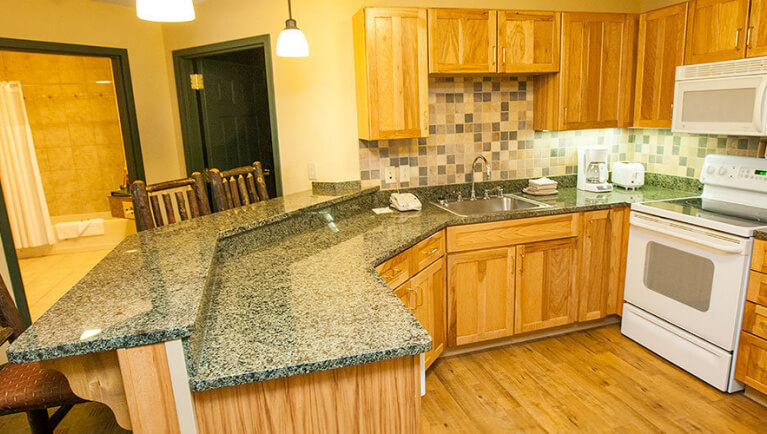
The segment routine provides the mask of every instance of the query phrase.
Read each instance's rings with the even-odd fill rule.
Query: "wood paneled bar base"
[[[403,357],[359,365],[198,392],[190,392],[183,358],[173,357],[181,349],[180,340],[164,343],[42,361],[44,368],[62,372],[67,378],[74,393],[84,399],[103,403],[112,410],[119,425],[136,433],[203,433],[377,432],[420,433],[421,373],[421,355]]]

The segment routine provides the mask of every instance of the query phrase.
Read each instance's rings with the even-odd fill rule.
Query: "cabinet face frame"
[[[368,8],[360,11],[353,17],[358,133],[359,139],[370,140],[427,137],[429,124],[428,99],[427,29],[426,10],[415,8]],[[378,47],[377,29],[387,33],[380,38],[387,43]],[[406,20],[415,20],[415,29],[403,30],[410,28],[402,23]],[[391,20],[389,27],[382,23],[379,28],[377,20]],[[394,125],[382,125],[383,120]]]
[[[499,10],[498,17],[498,72],[504,73],[543,73],[556,72],[560,70],[561,12],[539,11],[527,11]],[[511,21],[519,21],[526,24],[521,24],[519,30],[518,37],[508,41],[505,37]],[[551,59],[549,62],[536,62],[536,48],[543,50],[544,54],[548,52]],[[537,32],[536,25],[540,22],[550,22],[552,27],[550,32]],[[516,57],[519,61],[515,61],[515,47],[519,51],[524,53],[524,58]],[[544,37],[543,43],[539,45],[538,36]],[[549,38],[547,44],[545,38]]]
[[[749,10],[750,0],[694,0],[689,3],[687,39],[685,53],[685,65],[740,59],[746,56],[746,41],[749,16]],[[722,23],[721,19],[726,17],[725,11],[720,11],[720,6],[726,3],[734,4],[738,9],[736,15],[731,18],[732,23]],[[709,18],[710,22],[702,21],[704,16]],[[710,8],[710,11],[705,13],[699,11]],[[722,46],[717,48],[716,44]]]
[[[429,55],[429,73],[493,73],[497,72],[498,53],[497,48],[497,12],[493,10],[471,9],[428,9]],[[487,53],[486,58],[484,62],[477,60],[471,61],[467,58],[480,50]],[[439,59],[449,50],[455,57],[455,62],[449,63],[441,63]],[[484,21],[488,29],[475,28],[475,23]],[[449,25],[441,25],[440,20],[450,20]]]
[[[641,14],[639,20],[634,119],[634,127],[671,128],[675,80],[675,68],[684,64],[685,43],[687,33],[688,3],[682,3]],[[657,27],[657,33],[651,34],[649,27]],[[650,106],[650,112],[647,116],[642,109]],[[675,22],[677,28],[667,28]]]

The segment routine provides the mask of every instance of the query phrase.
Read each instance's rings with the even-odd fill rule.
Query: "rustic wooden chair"
[[[65,376],[57,371],[43,369],[38,362],[20,364],[7,364],[0,367],[0,416],[17,413],[26,412],[29,424],[33,433],[52,433],[54,429],[72,407],[74,405],[85,401],[75,395],[71,390]],[[1,276],[0,277],[0,344],[14,341],[26,328]],[[60,407],[49,417],[47,408]]]
[[[165,225],[175,223],[177,219],[182,221],[211,213],[209,200],[202,173],[196,172],[190,177],[154,184],[146,185],[142,180],[135,181],[132,185],[132,194],[137,230],[142,231]],[[173,193],[176,201],[176,209],[173,205],[171,194]],[[160,196],[162,197],[163,207],[160,204]],[[166,213],[163,217],[163,208]]]
[[[256,161],[251,165],[223,171],[216,169],[209,169],[208,171],[210,178],[213,201],[216,211],[221,211],[269,199],[266,184],[264,180],[264,173],[260,162]]]

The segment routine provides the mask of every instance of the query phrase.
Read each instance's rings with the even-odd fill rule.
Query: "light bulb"
[[[286,21],[286,28],[282,30],[278,38],[276,49],[276,55],[280,57],[307,57],[309,54],[309,50],[308,43],[304,35],[296,26],[295,20],[290,19]]]

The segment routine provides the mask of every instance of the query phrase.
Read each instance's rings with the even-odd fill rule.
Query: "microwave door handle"
[[[764,132],[765,115],[767,115],[767,79],[763,79],[758,88],[758,91],[760,96],[755,103],[754,116],[753,122],[758,132]]]
[[[665,230],[663,228],[633,220],[630,225],[633,226],[658,233],[705,247],[720,251],[726,253],[734,253],[732,254],[742,253],[743,249],[740,245],[736,246],[729,246],[713,242],[707,243],[688,235],[685,235],[675,231]]]

